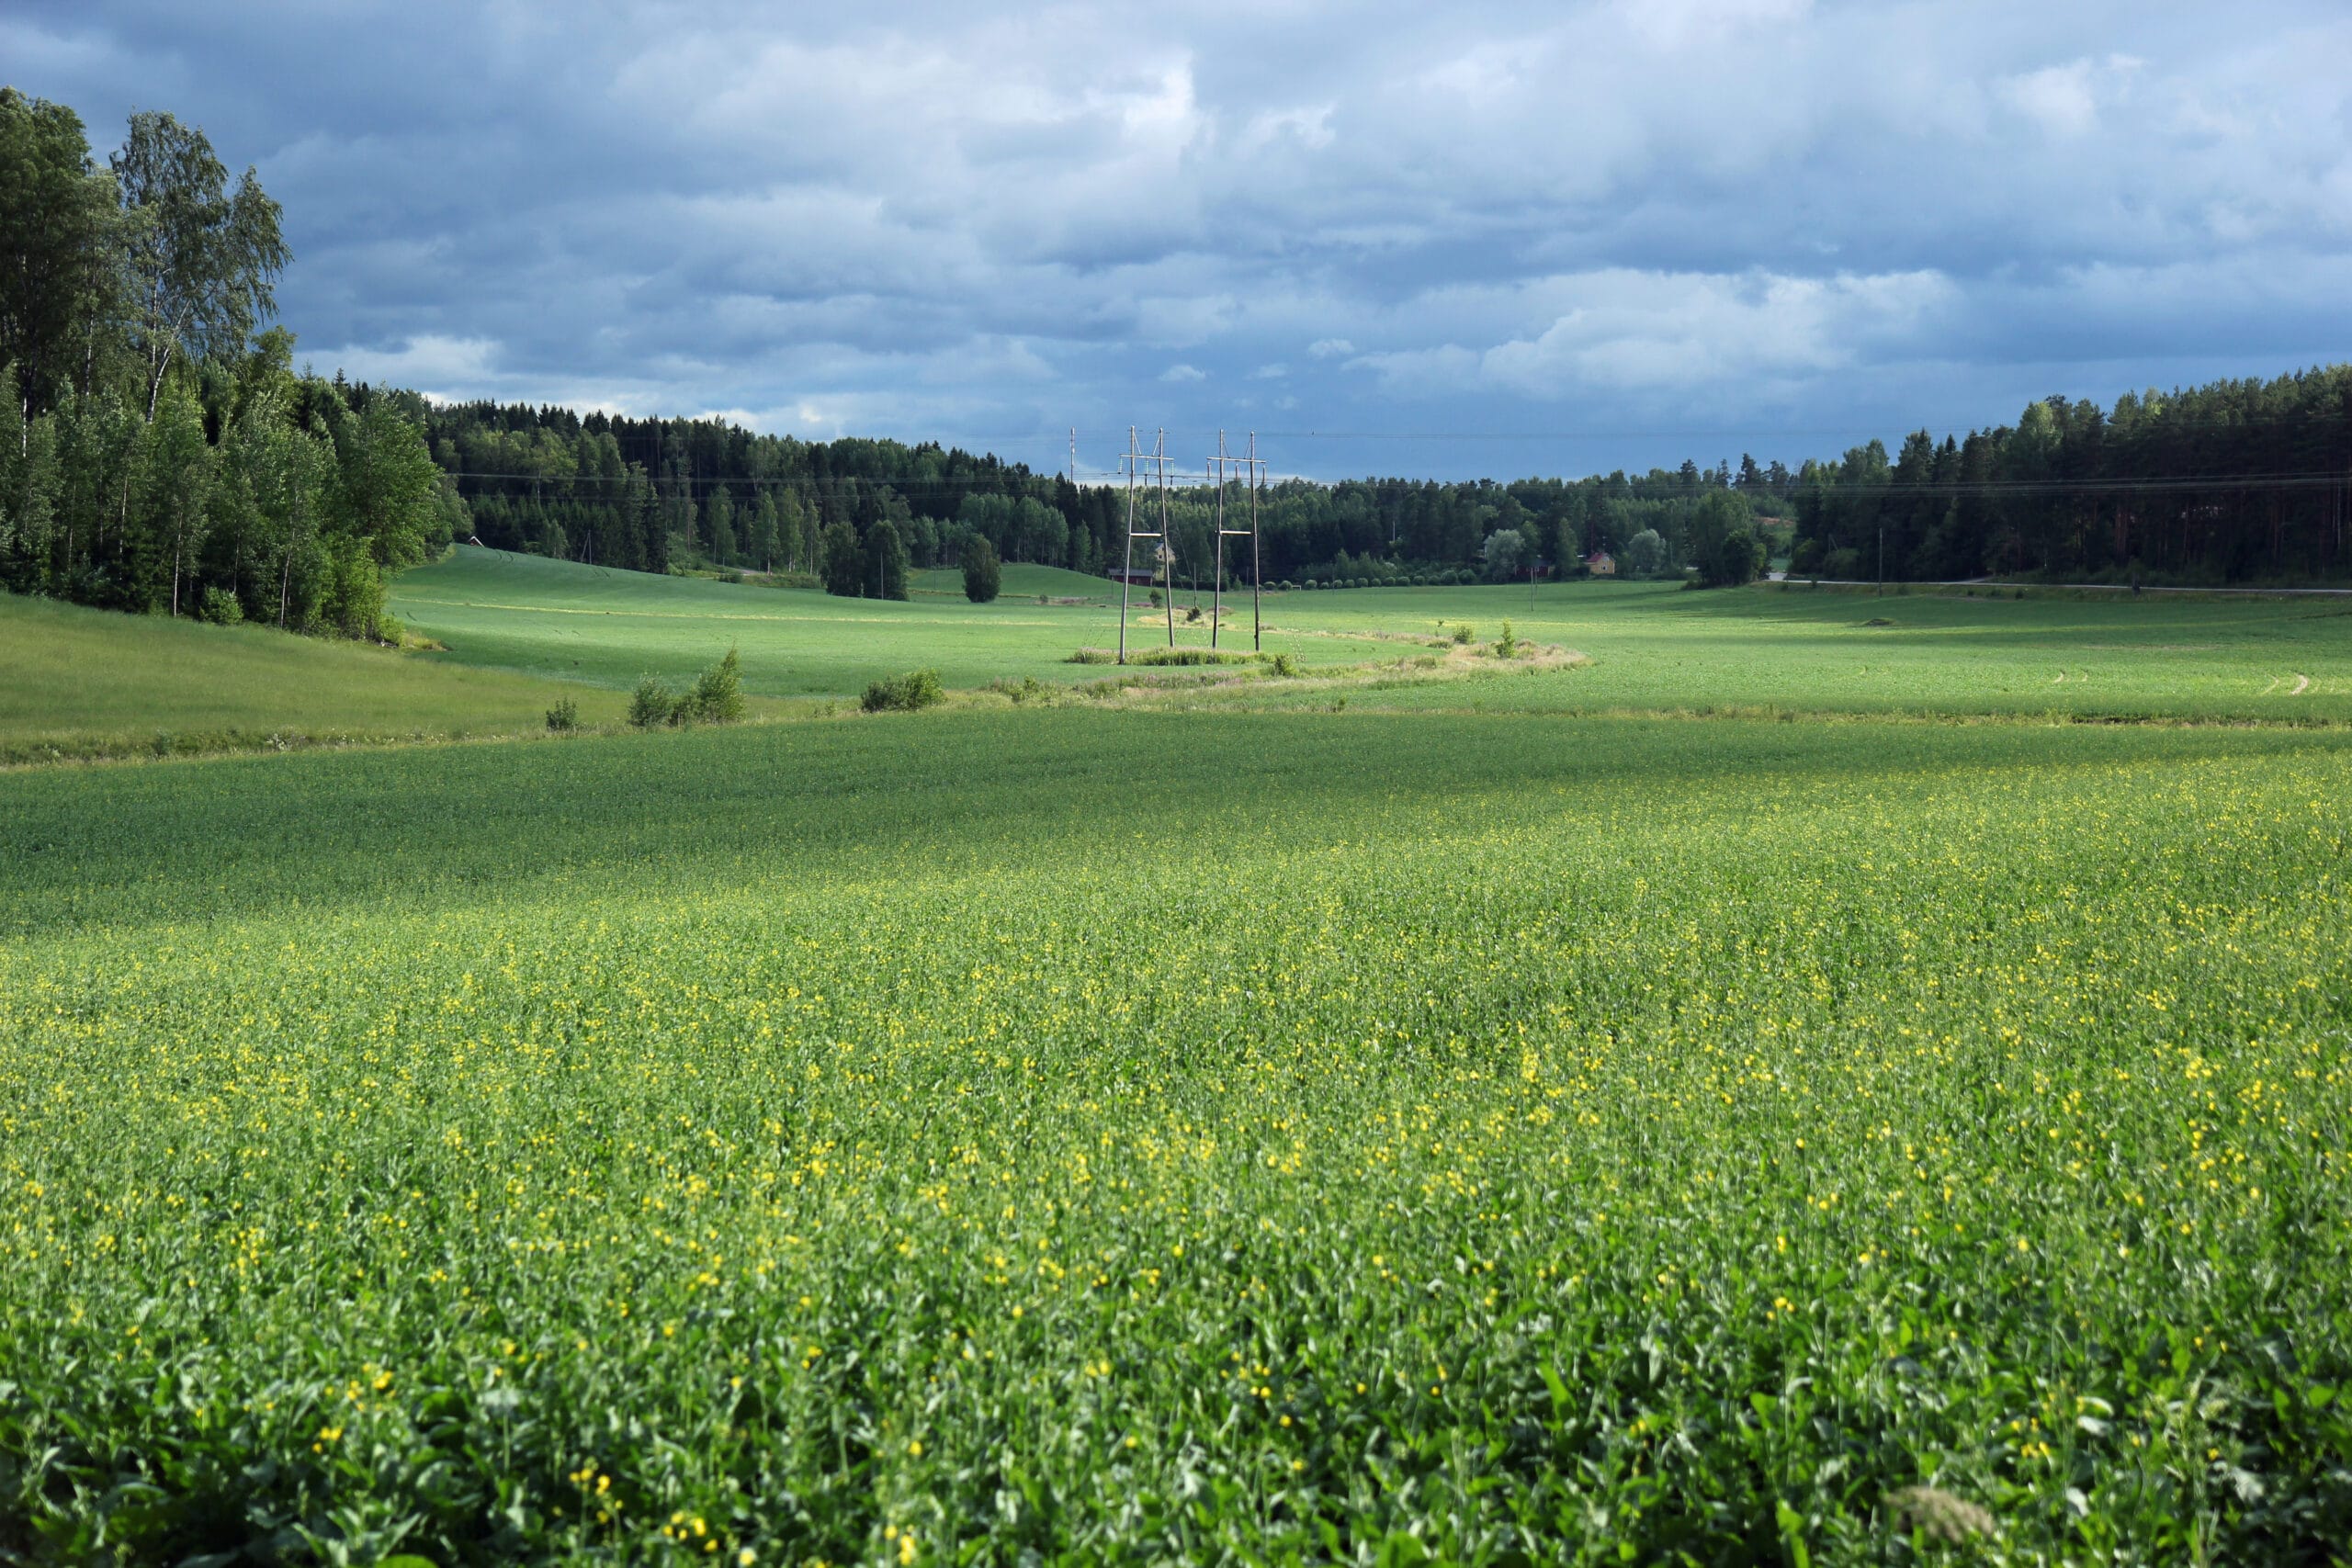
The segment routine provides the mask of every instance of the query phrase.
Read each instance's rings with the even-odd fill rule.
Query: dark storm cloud
[[[1214,430],[1461,432],[1511,438],[1388,443],[1282,437],[1283,466],[1306,470],[1567,471],[1750,450],[1790,457],[1914,425],[2006,421],[2028,397],[2280,370],[2352,353],[2341,302],[2352,279],[2352,25],[2335,6],[2279,4],[2157,14],[2126,5],[1812,6],[1802,0],[1657,0],[1585,6],[277,6],[219,11],[107,1],[14,8],[0,23],[8,80],[80,109],[103,149],[132,107],[175,108],[284,201],[297,259],[280,302],[313,361],[439,392],[729,414],[767,428],[942,436],[1057,464],[1071,423],[1100,465],[1128,422],[1170,424],[1182,452]]]

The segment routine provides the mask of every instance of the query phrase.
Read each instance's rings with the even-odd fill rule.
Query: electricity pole
[[[1259,583],[1257,474],[1262,465],[1255,455],[1255,439],[1252,432],[1248,457],[1236,457],[1228,452],[1223,430],[1218,431],[1216,453],[1206,467],[1217,491],[1215,531],[1217,556],[1216,570],[1216,612],[1212,623],[1212,649],[1217,648],[1221,619],[1226,538],[1248,536],[1252,544],[1253,630],[1253,652],[1262,648],[1261,592]],[[1227,496],[1229,471],[1235,468],[1245,469],[1250,488],[1250,526],[1246,529],[1227,527]]]
[[[1131,424],[1128,450],[1121,457],[1126,478],[1126,528],[1122,575],[1122,597],[1117,661],[1125,663],[1127,622],[1129,617],[1134,541],[1139,537],[1156,541],[1152,558],[1166,570],[1170,592],[1168,598],[1168,634],[1170,646],[1173,648],[1172,555],[1167,545],[1168,516],[1166,442],[1164,429],[1159,431],[1153,453],[1144,454],[1139,447],[1136,428]],[[1136,508],[1136,483],[1141,470],[1149,465],[1155,471],[1159,492],[1159,531],[1137,533],[1134,526]]]

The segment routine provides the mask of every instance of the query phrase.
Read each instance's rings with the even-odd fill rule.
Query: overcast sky
[[[2276,373],[2352,356],[2352,8],[2335,3],[1826,5],[1799,0],[1655,0],[1588,6],[1216,4],[705,6],[614,0],[539,4],[12,2],[0,17],[0,78],[78,109],[103,157],[132,107],[175,110],[283,203],[294,260],[278,299],[311,364],[448,396],[550,400],[637,413],[721,413],[766,431],[946,439],[1059,468],[1074,424],[1083,469],[1108,468],[1130,423],[1169,428],[1171,454],[1194,466],[1219,428],[1258,431],[1277,471],[1511,476],[1831,452],[1870,435],[2008,422],[2030,398]]]

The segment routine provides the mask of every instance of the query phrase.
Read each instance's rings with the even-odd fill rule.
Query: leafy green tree
[[[274,283],[291,257],[280,235],[280,208],[263,192],[250,166],[231,191],[225,170],[201,130],[186,126],[166,111],[133,113],[125,146],[110,161],[116,184],[130,221],[127,232],[128,307],[131,343],[145,373],[145,400],[151,422],[175,355],[196,359],[241,354],[255,325],[275,312]]]
[[[331,504],[337,475],[334,451],[324,437],[266,421],[251,450],[252,481],[261,523],[260,531],[272,568],[275,623],[281,628],[306,623],[316,602],[328,562],[321,542],[322,523]]]
[[[440,471],[433,462],[420,428],[393,398],[380,394],[368,397],[354,416],[339,423],[336,443],[340,472],[338,520],[344,529],[358,537],[378,566],[392,572],[423,560],[447,542]]]
[[[740,721],[744,712],[744,701],[740,672],[740,652],[731,647],[719,662],[701,673],[689,698],[695,717],[704,722],[726,724]]]
[[[1689,525],[1689,558],[1712,570],[1724,538],[1733,531],[1747,528],[1753,513],[1746,495],[1727,489],[1709,488],[1691,507]]]
[[[704,520],[708,532],[709,551],[713,562],[722,566],[734,564],[740,555],[735,525],[737,513],[732,499],[725,488],[721,487],[713,493],[705,508]]]
[[[49,575],[58,525],[60,479],[55,417],[45,413],[24,422],[17,400],[9,398],[8,421],[17,425],[0,455],[0,581],[20,592],[38,592]],[[0,393],[11,389],[0,381]]]
[[[909,598],[908,581],[909,561],[907,550],[896,526],[887,517],[875,524],[865,541],[865,594],[869,598],[903,601]]]
[[[85,371],[95,349],[99,321],[111,313],[119,274],[114,265],[120,229],[114,179],[94,169],[83,124],[73,109],[0,86],[0,364],[17,367],[14,401],[23,420],[55,403],[72,382],[70,368],[77,362]]]
[[[144,428],[138,413],[108,386],[67,400],[57,409],[60,476],[59,491],[61,539],[51,592],[86,603],[108,603],[116,597],[117,588],[107,569],[121,554],[138,479],[138,457]]]
[[[1654,575],[1664,570],[1668,553],[1664,538],[1654,529],[1644,529],[1629,537],[1622,553],[1626,571],[1631,575],[1643,576]]]
[[[847,522],[836,522],[824,530],[822,537],[823,579],[826,592],[836,596],[855,597],[862,595],[865,572],[864,557],[854,530]]]
[[[1487,575],[1493,581],[1505,581],[1518,574],[1527,554],[1525,538],[1517,528],[1503,528],[1489,534],[1482,545],[1481,557]]]
[[[763,487],[752,514],[749,551],[763,570],[774,570],[779,550],[781,518],[773,490]]]
[[[962,547],[962,569],[964,590],[969,601],[978,604],[992,602],[1001,592],[1001,564],[996,551],[985,536],[975,535],[967,538]]]
[[[1762,568],[1765,545],[1761,537],[1744,527],[1732,529],[1718,540],[1709,562],[1708,574],[1710,581],[1720,586],[1740,586],[1754,581]]]
[[[215,457],[206,440],[202,411],[192,390],[175,384],[161,399],[150,424],[141,472],[141,522],[143,525],[141,577],[148,606],[167,602],[173,616],[180,614],[182,582],[203,539]],[[164,591],[164,579],[168,578],[168,597]]]

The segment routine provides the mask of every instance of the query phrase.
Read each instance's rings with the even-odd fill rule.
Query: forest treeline
[[[2283,581],[2341,577],[2346,572],[2347,487],[2352,487],[2352,367],[2337,365],[2270,379],[2227,380],[2170,392],[2125,393],[2110,408],[2054,395],[2027,407],[2018,423],[1937,441],[1924,429],[1905,438],[1894,460],[1877,440],[1828,462],[1806,462],[1790,491],[1795,518],[1794,570],[1843,579],[1879,576],[1928,581],[1994,573],[2114,580],[2143,574],[2177,582]]]
[[[394,632],[382,609],[387,574],[438,552],[464,516],[455,488],[433,465],[424,439],[424,400],[295,374],[292,336],[272,326],[275,282],[289,261],[277,208],[249,168],[233,184],[203,132],[162,111],[132,114],[124,143],[101,166],[74,110],[0,88],[0,586],[100,606],[229,620],[263,619],[291,629],[383,637]]]
[[[433,407],[426,415],[432,452],[467,502],[473,534],[483,545],[656,572],[693,565],[804,574],[840,592],[876,592],[888,576],[876,560],[901,548],[913,568],[956,564],[964,540],[984,536],[1002,559],[1105,572],[1123,562],[1129,500],[1122,486],[1086,483],[941,445],[864,439],[817,442],[754,433],[716,420],[639,420],[556,407],[472,402]],[[1648,535],[1657,539],[1657,568],[1703,554],[1728,529],[1787,520],[1792,475],[1748,461],[1736,472],[1729,464],[1585,479],[1454,483],[1401,479],[1279,482],[1258,496],[1262,570],[1269,581],[1385,581],[1432,573],[1521,575],[1530,561],[1575,562],[1584,550]],[[1213,573],[1216,491],[1195,485],[1169,491],[1167,519],[1176,580]],[[1250,499],[1237,484],[1225,495],[1228,525],[1247,515]],[[1140,527],[1157,529],[1159,497],[1139,492]],[[1246,550],[1228,542],[1227,571],[1247,571]]]
[[[2005,575],[2206,582],[2336,579],[2346,574],[2347,487],[2352,487],[2352,367],[2337,366],[2282,377],[2122,395],[2111,408],[2054,395],[2028,406],[2017,423],[1937,440],[1924,429],[1903,439],[1894,457],[1876,439],[1831,460],[1718,463],[1581,478],[1447,483],[1403,479],[1283,481],[1258,496],[1261,568],[1268,581],[1335,584],[1571,572],[1596,551],[1634,575],[1715,571],[1726,539],[1742,532],[1786,556],[1798,574],[1902,581]],[[883,440],[802,441],[704,420],[628,420],[550,407],[469,403],[429,411],[433,454],[460,489],[482,543],[655,571],[691,563],[805,573],[841,592],[877,592],[876,528],[918,568],[956,562],[962,539],[985,536],[1002,558],[1104,572],[1122,562],[1129,498],[1119,485],[1079,484],[982,454]],[[1193,485],[1167,499],[1173,579],[1206,581],[1215,570],[1216,491]],[[1227,543],[1227,572],[1248,575],[1247,546]],[[1248,497],[1236,486],[1224,497],[1228,517],[1247,514]],[[1136,501],[1156,525],[1159,499],[1147,491]]]

